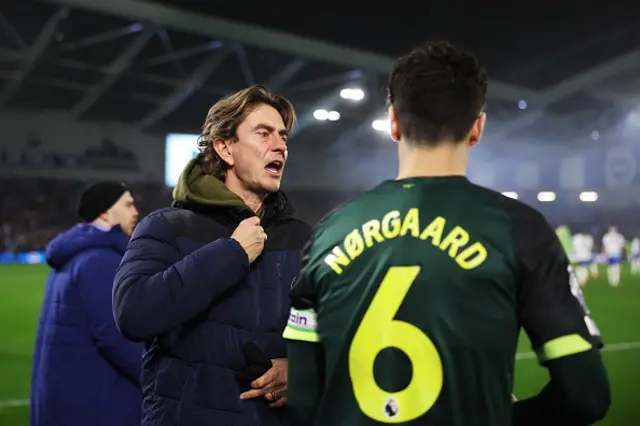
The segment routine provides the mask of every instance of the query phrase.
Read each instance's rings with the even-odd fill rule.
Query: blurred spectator
[[[137,218],[137,213],[131,194],[124,185],[116,182],[101,182],[93,185],[83,192],[77,212],[85,223],[78,224],[56,237],[47,247],[47,261],[52,269],[47,280],[36,339],[32,369],[31,426],[77,425],[108,426],[139,426],[141,417],[140,408],[142,397],[140,382],[142,346],[125,340],[116,327],[112,312],[112,282]]]
[[[2,178],[0,182],[0,252],[17,251],[43,250],[51,239],[64,229],[68,228],[77,222],[74,203],[67,201],[63,202],[59,200],[74,200],[76,194],[80,193],[85,183],[80,181],[32,178]],[[171,200],[171,191],[161,183],[157,182],[132,184],[131,189],[136,195],[136,202],[142,216],[162,206],[166,206]]]

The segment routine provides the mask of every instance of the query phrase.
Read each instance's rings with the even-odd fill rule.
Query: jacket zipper
[[[283,284],[282,274],[281,269],[281,262],[282,261],[278,260],[276,262],[276,266],[278,278],[277,286],[275,294],[277,295],[277,305],[278,313],[282,308],[282,303],[281,294],[282,290],[281,287]],[[288,299],[285,303],[289,304]]]

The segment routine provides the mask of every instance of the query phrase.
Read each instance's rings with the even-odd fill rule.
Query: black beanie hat
[[[107,211],[128,189],[124,183],[113,181],[102,181],[88,185],[81,194],[77,211],[78,215],[86,222],[91,222],[97,218],[103,213]]]

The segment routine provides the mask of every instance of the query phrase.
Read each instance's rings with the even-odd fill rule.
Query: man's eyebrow
[[[276,130],[273,126],[263,123],[261,123],[254,126],[254,130],[263,129],[268,130],[266,131],[272,132]],[[277,132],[282,136],[288,136],[289,132],[285,129],[282,129]]]
[[[274,131],[275,129],[274,127],[264,123],[259,123],[253,127],[254,130],[261,129],[265,129],[270,131]]]

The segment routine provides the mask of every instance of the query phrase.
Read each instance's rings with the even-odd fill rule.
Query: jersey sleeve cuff
[[[295,308],[291,308],[290,314],[288,322],[283,334],[284,339],[312,342],[319,342],[319,336],[317,332],[317,315],[315,311],[311,309],[307,310],[299,310]]]
[[[535,351],[541,364],[557,359],[591,350],[594,346],[584,338],[578,334],[572,334],[570,335],[562,336],[551,340],[542,345],[542,347]]]

